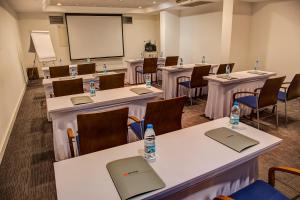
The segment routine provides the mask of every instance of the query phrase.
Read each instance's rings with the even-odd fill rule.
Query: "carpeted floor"
[[[0,199],[3,200],[56,199],[55,179],[53,166],[54,156],[53,151],[52,130],[51,123],[48,122],[46,116],[46,109],[44,91],[40,81],[38,81],[28,86],[23,100],[12,132],[8,143],[4,157],[0,166]],[[287,129],[283,125],[283,107],[280,105],[280,126],[277,130],[274,125],[274,118],[268,118],[263,121],[267,124],[261,128],[265,131],[283,139],[282,145],[274,150],[260,157],[259,162],[260,170],[259,174],[260,178],[266,180],[268,167],[282,165],[287,165],[300,168],[300,100],[295,100],[289,104],[289,121]],[[183,126],[187,127],[209,121],[207,118],[203,117],[205,102],[197,100],[195,105],[185,107],[183,119]],[[299,194],[300,188],[300,177],[286,175],[281,173],[277,178],[276,187],[291,198]],[[256,124],[247,120],[242,121],[254,126]],[[264,115],[268,115],[271,111],[266,111]]]

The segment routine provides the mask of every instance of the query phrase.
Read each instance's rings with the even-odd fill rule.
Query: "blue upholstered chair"
[[[278,96],[278,100],[285,103],[285,122],[287,125],[287,102],[290,100],[292,100],[300,97],[300,74],[296,74],[291,82],[284,82],[282,87],[281,88],[285,91],[279,91]]]
[[[145,74],[150,74],[151,76],[151,84],[152,82],[153,74],[157,75],[156,76],[156,80],[158,80],[157,73],[157,63],[158,59],[156,58],[144,58],[144,61],[142,66],[136,66],[135,70],[136,80],[136,84],[138,84],[140,83],[139,79],[140,80],[138,75],[140,74],[141,76],[142,81],[140,82],[143,82],[143,78]]]
[[[278,116],[277,101],[277,97],[281,86],[285,78],[285,75],[284,77],[280,77],[272,78],[267,80],[262,88],[258,88],[253,91],[255,92],[247,92],[249,91],[242,92],[238,92],[233,94],[233,100],[238,102],[239,103],[251,108],[251,109],[256,111],[257,115],[258,129],[260,128],[259,113],[259,111],[269,106],[275,106],[276,110],[276,124],[278,127]],[[248,94],[250,95],[240,97],[236,97],[241,94]]]
[[[187,88],[188,88],[191,105],[192,105],[192,95],[191,93],[192,89],[195,89],[195,97],[197,97],[197,89],[200,88],[200,97],[202,94],[202,88],[207,86],[208,82],[202,78],[205,76],[208,76],[211,68],[211,65],[206,65],[204,66],[195,66],[193,69],[193,71],[191,77],[183,76],[177,77],[177,83],[176,92],[176,96],[178,96],[179,90],[179,86],[181,86]],[[183,81],[182,82],[182,78],[186,79],[188,80]]]
[[[153,124],[156,135],[160,135],[166,133],[178,130],[182,128],[181,121],[184,104],[186,100],[185,96],[172,99],[153,102],[147,103],[146,111],[144,119],[140,120],[133,116],[128,117],[135,122],[128,124],[139,139],[144,139],[144,131],[146,127],[149,123]]]
[[[273,167],[268,170],[270,171],[269,172],[268,183],[264,182],[265,181],[258,180],[242,189],[238,191],[227,197],[228,196],[219,196],[213,199],[216,200],[288,200],[290,199],[274,188],[275,184],[275,171],[278,171],[292,174],[300,176],[300,170],[298,169],[286,167]]]

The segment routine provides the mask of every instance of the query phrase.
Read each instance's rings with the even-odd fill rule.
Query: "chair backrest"
[[[125,144],[127,143],[127,139],[128,129],[127,125],[128,119],[128,108],[121,108],[123,109],[114,110],[100,113],[82,114],[77,115],[78,130],[79,140],[79,154],[82,155],[102,150]]]
[[[125,73],[119,73],[117,74],[108,75],[100,76],[99,79],[99,89],[102,90],[106,90],[111,89],[124,87],[125,77]]]
[[[78,64],[77,67],[77,71],[78,75],[91,74],[95,73],[96,71],[96,67],[95,63],[90,63],[86,64]]]
[[[56,97],[69,95],[76,94],[84,93],[83,86],[83,79],[81,78],[79,79],[75,79],[59,81],[54,81],[52,82],[54,95]]]
[[[166,56],[165,66],[176,66],[178,63],[179,56],[168,56],[167,58]]]
[[[191,88],[202,87],[207,86],[208,82],[202,78],[205,76],[208,76],[211,68],[211,65],[206,65],[204,66],[195,66],[192,73],[191,78]]]
[[[278,93],[283,82],[285,78],[285,76],[281,76],[283,77],[279,77],[267,79],[260,92],[258,103],[259,108],[262,108],[267,106],[274,105],[277,103],[277,99]]]
[[[59,66],[53,67],[49,67],[50,76],[51,78],[62,77],[70,76],[69,66],[67,65],[63,66]]]
[[[300,97],[300,74],[296,74],[293,79],[292,82],[291,82],[287,92],[287,100],[289,100],[294,99]]]
[[[157,71],[157,60],[159,59],[155,58],[144,58],[143,69],[143,74],[154,73],[158,72]]]
[[[234,71],[233,70],[233,66],[234,68],[235,63],[229,63],[225,64],[220,64],[217,71],[217,74],[225,74],[226,72],[226,68],[228,64],[230,67],[230,72]]]
[[[182,114],[184,106],[184,104],[186,101],[186,97],[184,96],[172,99],[153,102],[148,103],[146,108],[146,112],[144,120],[144,131],[145,129],[147,124],[150,124],[149,123],[153,124],[156,135],[160,135],[166,133],[178,130],[182,128],[181,120],[182,118]]]

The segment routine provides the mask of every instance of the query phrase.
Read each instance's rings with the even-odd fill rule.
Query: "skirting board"
[[[0,164],[1,164],[5,151],[11,133],[17,116],[19,109],[25,93],[26,89],[26,84],[24,84],[24,88],[23,88],[17,104],[14,110],[14,112],[11,118],[10,123],[8,127],[4,137],[0,145]]]

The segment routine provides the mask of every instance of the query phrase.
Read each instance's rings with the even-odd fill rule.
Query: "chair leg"
[[[136,80],[135,81],[137,86],[138,82],[138,74],[136,70],[136,74],[135,78]]]
[[[193,105],[192,98],[192,89],[191,88],[187,89],[189,90],[190,101],[191,107]]]
[[[278,107],[276,103],[276,128],[278,128],[279,121],[278,116]]]
[[[285,99],[285,126],[287,127],[288,118],[287,117],[287,101]]]
[[[257,124],[258,122],[257,128],[260,129],[260,124],[259,113],[259,109],[255,110],[257,111]]]
[[[195,88],[195,100],[197,97],[198,88]]]
[[[153,80],[152,82],[153,76],[152,72],[150,76],[151,76],[151,86],[153,82]]]
[[[275,111],[275,104],[272,109],[272,112],[274,115]]]
[[[200,91],[199,96],[201,99],[202,95],[202,87],[200,87]]]
[[[178,97],[179,84],[177,82],[176,89],[176,97]]]

